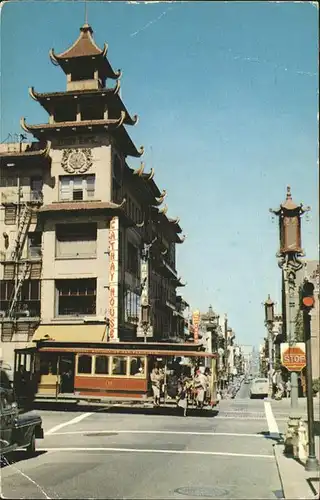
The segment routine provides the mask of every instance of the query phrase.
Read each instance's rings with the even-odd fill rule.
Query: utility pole
[[[307,280],[305,280],[302,288],[301,299],[301,305],[303,312],[303,317],[304,337],[306,348],[306,359],[307,375],[306,379],[307,391],[308,426],[308,457],[306,463],[305,470],[314,472],[319,470],[319,463],[316,457],[315,448],[314,423],[313,391],[312,384],[312,365],[311,326],[310,328],[311,319],[310,314],[311,310],[314,306],[314,285]]]
[[[269,377],[269,391],[268,396],[271,400],[273,393],[273,333],[274,311],[274,303],[271,299],[269,294],[268,298],[264,304],[265,308],[265,323],[267,327],[268,333],[268,347],[269,369],[268,373]]]

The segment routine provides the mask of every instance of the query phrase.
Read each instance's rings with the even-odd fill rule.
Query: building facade
[[[107,44],[101,49],[95,44],[92,28],[84,23],[76,41],[70,48],[57,55],[52,49],[49,54],[52,63],[66,74],[66,91],[41,93],[30,87],[29,94],[48,114],[48,122],[34,125],[21,118],[21,127],[36,140],[26,143],[23,135],[17,144],[2,144],[0,151],[1,183],[1,268],[1,357],[12,364],[14,348],[23,346],[32,339],[53,338],[68,341],[133,341],[142,338],[157,341],[168,339],[174,331],[178,336],[182,334],[176,319],[179,306],[175,290],[183,284],[176,271],[176,245],[185,241],[178,220],[167,217],[166,190],[160,191],[154,180],[154,171],[146,172],[143,162],[138,169],[129,168],[128,157],[142,157],[143,147],[138,149],[133,143],[125,127],[135,125],[139,117],[130,115],[119,94],[121,71],[113,71],[107,56]],[[110,80],[116,83],[109,87]]]

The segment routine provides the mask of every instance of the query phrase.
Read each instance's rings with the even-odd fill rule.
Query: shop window
[[[77,370],[78,374],[91,374],[92,370],[92,357],[88,355],[80,355],[78,359],[78,365]]]
[[[95,373],[98,374],[108,374],[109,372],[109,357],[107,356],[102,356],[96,356],[95,361]]]
[[[134,358],[130,358],[130,375],[133,376],[145,376],[145,358],[143,357],[136,357]]]
[[[114,375],[125,376],[127,373],[127,357],[113,357],[112,360],[112,375]]]

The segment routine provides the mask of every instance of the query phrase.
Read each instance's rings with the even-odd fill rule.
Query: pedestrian
[[[290,398],[291,392],[291,383],[289,379],[288,379],[286,383],[286,397],[289,398]]]
[[[183,410],[183,414],[186,418],[187,414],[188,402],[187,391],[186,386],[184,382],[180,380],[178,384],[177,406],[182,408]]]
[[[205,396],[205,392],[207,387],[207,381],[206,377],[199,367],[196,373],[196,376],[194,380],[194,383],[197,394],[196,399],[197,407],[201,409],[203,408]]]
[[[150,375],[150,379],[151,379],[153,393],[154,399],[154,406],[160,406],[160,394],[161,388],[162,376],[159,370],[158,366],[155,366],[152,371]]]

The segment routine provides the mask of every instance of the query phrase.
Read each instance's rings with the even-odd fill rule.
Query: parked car
[[[29,456],[32,455],[36,452],[36,438],[41,439],[44,437],[42,424],[42,420],[40,416],[32,413],[27,413],[19,416],[18,406],[14,396],[14,390],[2,386],[0,389],[0,452],[2,456],[19,448],[25,448]]]
[[[268,396],[269,388],[269,382],[267,378],[258,378],[253,380],[250,389],[250,396],[251,400],[252,398],[260,396],[260,397],[264,397]]]

